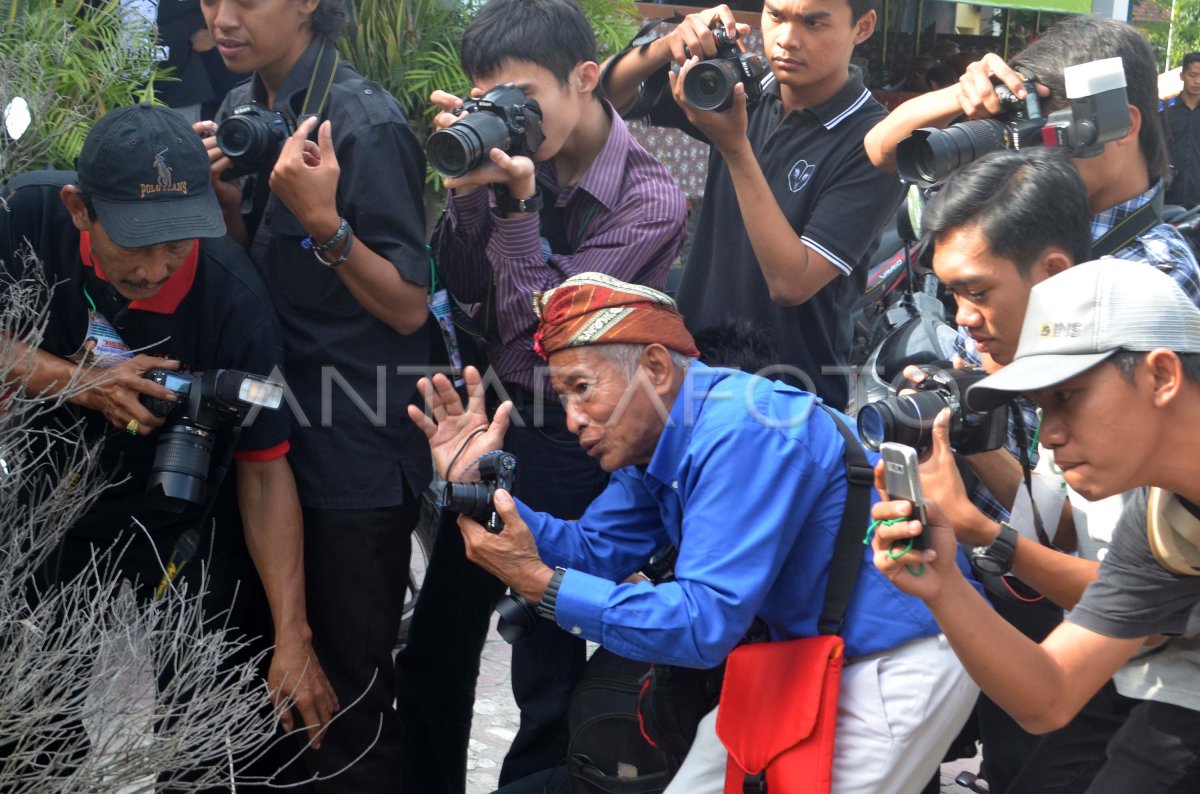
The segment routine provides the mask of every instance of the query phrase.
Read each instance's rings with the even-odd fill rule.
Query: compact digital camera
[[[503,529],[503,523],[494,508],[494,495],[499,488],[511,492],[516,478],[517,460],[515,455],[501,450],[484,455],[478,462],[479,482],[471,483],[446,482],[440,503],[444,508],[468,516],[484,525],[489,532],[498,533]]]

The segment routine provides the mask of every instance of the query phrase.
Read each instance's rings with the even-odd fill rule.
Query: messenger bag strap
[[[874,484],[874,471],[858,439],[833,409],[818,401],[819,406],[828,414],[842,435],[847,486],[842,520],[835,543],[822,610],[818,624],[820,635],[841,634],[843,627],[843,620],[854,590],[862,564],[862,535],[869,523],[869,512],[871,501],[871,489]]]

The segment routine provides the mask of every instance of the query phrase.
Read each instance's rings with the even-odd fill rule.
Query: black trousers
[[[325,735],[320,749],[306,754],[310,773],[319,776],[311,791],[353,794],[390,794],[401,791],[403,729],[394,705],[395,679],[392,655],[402,616],[413,528],[419,518],[420,500],[415,498],[398,507],[346,510],[304,508],[306,599],[314,649],[342,707]]]
[[[465,790],[466,758],[480,658],[494,605],[505,590],[503,583],[466,559],[462,537],[452,517],[444,517],[408,633],[408,643],[397,659],[399,685],[398,702],[406,730],[405,787],[422,794],[462,794]],[[504,785],[564,761],[567,744],[566,711],[571,693],[585,669],[585,643],[544,620],[512,649],[512,686],[520,714],[520,727],[506,757],[499,780]],[[519,389],[510,390],[523,426],[511,426],[504,447],[519,458],[515,494],[531,507],[563,519],[578,518],[605,486],[609,477],[579,448],[576,437],[567,430],[564,411],[558,404],[545,403],[539,427],[531,402]]]
[[[1008,789],[1012,794],[1126,794],[1140,791],[1149,794],[1182,794],[1200,791],[1200,712],[1156,701],[1141,701],[1121,696],[1110,680],[1067,726],[1044,737],[1032,756]]]

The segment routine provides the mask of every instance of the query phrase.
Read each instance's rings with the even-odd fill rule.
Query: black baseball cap
[[[226,229],[211,181],[208,155],[199,136],[181,116],[167,108],[142,104],[112,110],[93,125],[77,161],[78,188],[89,197],[106,233],[117,245],[128,248],[141,248],[170,241],[224,236]]]

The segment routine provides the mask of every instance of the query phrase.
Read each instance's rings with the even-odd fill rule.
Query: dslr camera
[[[717,44],[716,57],[696,63],[684,78],[683,87],[686,98],[695,107],[702,110],[723,112],[731,107],[734,88],[738,82],[744,84],[748,104],[755,102],[762,96],[761,82],[768,69],[764,60],[759,54],[743,52],[722,27],[717,27],[712,31]]]
[[[897,149],[897,171],[909,183],[933,183],[943,180],[958,168],[992,151],[1044,145],[1063,148],[1074,158],[1092,157],[1102,153],[1104,145],[1127,134],[1131,127],[1123,65],[1119,56],[1068,67],[1063,72],[1069,106],[1044,116],[1034,85],[1035,78],[1028,75],[1024,85],[1027,96],[1023,102],[1000,83],[995,87],[1003,109],[995,118],[972,120],[953,124],[945,129],[921,128],[899,143]]]
[[[279,112],[252,103],[236,107],[230,116],[220,123],[216,132],[216,141],[219,148],[233,163],[233,167],[222,174],[222,178],[231,179],[246,175],[263,172],[273,165],[287,139],[295,130],[296,126],[291,119]]]
[[[142,376],[175,392],[179,396],[175,402],[142,396],[142,402],[152,414],[170,419],[159,437],[146,494],[147,504],[158,509],[178,513],[190,506],[204,502],[208,489],[209,472],[216,431],[221,424],[228,421],[240,422],[253,407],[277,409],[283,401],[283,387],[274,381],[240,371],[219,369],[203,372],[187,373],[153,368]]]
[[[864,446],[877,452],[883,442],[892,442],[907,445],[922,451],[931,446],[933,421],[944,408],[951,409],[949,440],[951,447],[958,453],[968,455],[1000,448],[1006,442],[1009,413],[1008,405],[987,411],[975,411],[969,405],[966,398],[968,388],[987,376],[982,370],[942,368],[926,365],[919,368],[927,374],[916,393],[892,396],[861,407],[857,419],[859,434]]]
[[[517,462],[516,455],[499,450],[482,456],[478,462],[479,482],[473,483],[446,482],[440,501],[442,507],[468,516],[482,524],[489,532],[498,533],[503,529],[503,523],[495,510],[493,499],[496,491],[501,488],[511,493],[515,481]]]
[[[479,98],[465,98],[460,113],[462,117],[449,126],[433,133],[427,141],[426,152],[430,165],[445,178],[462,176],[485,162],[491,149],[498,148],[510,155],[532,157],[544,139],[542,128],[542,111],[536,100],[527,97],[523,91],[513,83],[505,83],[494,87]]]

